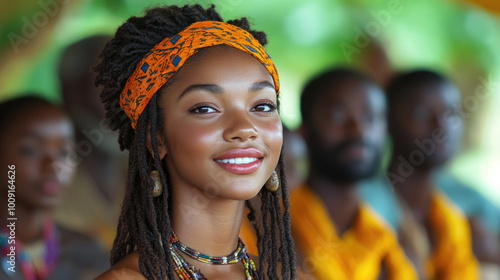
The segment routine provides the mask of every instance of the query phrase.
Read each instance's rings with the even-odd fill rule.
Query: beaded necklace
[[[7,270],[6,262],[8,259],[7,254],[10,250],[10,246],[15,245],[16,256],[18,256],[20,270],[26,280],[33,280],[46,279],[54,269],[60,250],[59,246],[58,233],[54,224],[49,218],[44,221],[44,229],[42,239],[30,244],[22,244],[14,237],[15,243],[9,244],[8,241],[9,234],[7,230],[3,229],[0,235],[0,250],[4,259],[2,259],[2,267],[7,274],[12,273]]]
[[[253,260],[251,260],[241,239],[238,239],[238,246],[234,252],[225,257],[215,257],[201,253],[187,246],[180,242],[173,231],[170,237],[171,244],[170,249],[174,262],[174,269],[181,280],[205,280],[207,279],[199,269],[197,269],[183,258],[180,253],[181,252],[198,261],[205,263],[220,265],[232,264],[237,263],[241,260],[245,268],[246,280],[258,280],[258,275]]]

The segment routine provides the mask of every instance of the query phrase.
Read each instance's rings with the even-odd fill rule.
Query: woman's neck
[[[174,191],[172,200],[176,202],[172,204],[172,227],[180,242],[204,254],[212,256],[226,256],[233,252],[237,247],[238,243],[238,237],[240,229],[245,205],[245,201],[232,200],[215,197],[200,190],[195,188],[183,188],[183,190],[178,192]]]
[[[172,191],[172,200],[176,202],[172,204],[172,227],[179,241],[185,245],[201,253],[211,256],[222,257],[227,256],[234,252],[238,245],[238,237],[240,229],[245,205],[245,201],[233,200],[218,198],[199,190],[195,188],[182,188],[182,191]],[[244,266],[239,262],[235,264],[225,265],[215,265],[194,260],[182,253],[183,258],[198,269],[209,279],[213,278],[226,279],[246,279]]]

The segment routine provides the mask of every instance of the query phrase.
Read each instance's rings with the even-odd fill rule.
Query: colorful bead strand
[[[225,257],[216,257],[201,253],[187,246],[180,242],[173,231],[170,237],[171,244],[170,249],[174,263],[174,269],[181,280],[203,280],[207,279],[200,271],[190,264],[181,256],[181,252],[196,260],[201,262],[220,265],[233,264],[237,263],[241,260],[245,268],[245,275],[248,280],[253,280],[258,279],[258,276],[254,262],[250,258],[242,241],[238,238],[238,246],[234,252]]]

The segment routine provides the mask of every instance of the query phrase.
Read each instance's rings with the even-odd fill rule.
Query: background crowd
[[[320,279],[330,279],[327,273],[344,273],[347,279],[366,279],[372,276],[348,274],[356,264],[344,264],[333,270],[320,272],[321,262],[306,263],[311,254],[299,248],[310,241],[300,235],[302,224],[294,216],[294,192],[313,201],[317,198],[307,192],[313,189],[319,197],[334,197],[323,202],[325,209],[310,209],[315,217],[322,211],[327,211],[341,240],[353,225],[353,218],[362,211],[369,218],[372,211],[383,219],[389,235],[382,234],[377,237],[392,245],[377,249],[381,255],[391,252],[390,264],[383,273],[407,276],[404,263],[423,279],[436,279],[440,267],[472,267],[460,273],[480,271],[484,278],[500,276],[500,147],[496,144],[500,133],[500,5],[492,1],[411,1],[405,0],[383,1],[260,1],[223,0],[212,1],[225,19],[249,15],[255,29],[266,31],[269,41],[267,49],[278,69],[281,79],[281,117],[286,130],[285,145],[288,180],[292,195],[292,223],[299,253],[298,266]],[[0,127],[1,171],[12,161],[19,162],[17,177],[28,176],[36,183],[18,180],[18,189],[40,184],[52,191],[57,200],[37,203],[35,198],[21,199],[21,214],[31,224],[22,226],[23,231],[43,229],[45,241],[52,242],[51,228],[59,228],[64,241],[57,249],[79,266],[64,263],[52,264],[46,270],[62,267],[60,277],[80,277],[85,280],[108,267],[97,260],[107,260],[114,237],[125,186],[127,154],[119,149],[116,134],[108,130],[104,122],[104,111],[94,84],[95,75],[90,69],[98,60],[97,56],[119,24],[153,4],[189,4],[185,1],[81,0],[24,0],[15,2],[2,1],[0,9],[0,102],[21,97],[26,99],[3,105]],[[442,219],[449,222],[448,228],[467,228],[468,236],[456,237],[457,244],[463,245],[460,261],[453,265],[447,258],[451,245],[432,256],[433,266],[425,262],[440,240],[429,238],[429,229],[437,226],[424,223],[426,211],[445,213]],[[51,130],[52,134],[42,133],[37,139],[18,137],[14,133],[35,135],[49,126],[67,120],[69,127]],[[55,175],[62,184],[53,186],[44,174],[55,162],[59,167]],[[366,262],[365,272],[378,273],[379,263],[371,259],[354,259],[358,263]],[[36,249],[36,237],[20,233],[19,238]],[[99,257],[93,262],[82,262],[86,257],[82,252]],[[23,154],[8,153],[17,145],[23,148]],[[41,258],[35,254],[27,250],[27,258]],[[323,186],[332,183],[336,188],[325,191]],[[446,209],[459,208],[459,217]],[[253,238],[247,230],[243,230],[246,240]],[[25,274],[38,269],[25,266]],[[425,203],[432,196],[434,208]],[[370,262],[376,262],[376,268],[368,269]],[[324,97],[303,97],[323,93]],[[357,211],[359,204],[369,210]],[[366,232],[366,239],[375,238]]]

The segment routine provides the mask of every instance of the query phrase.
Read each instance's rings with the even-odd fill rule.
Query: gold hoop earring
[[[158,197],[162,194],[163,190],[163,185],[158,171],[157,170],[153,170],[150,174],[150,178],[153,182],[154,187],[153,188],[153,197]]]
[[[279,187],[279,179],[276,171],[274,171],[271,176],[267,181],[265,184],[266,189],[272,192],[276,191]]]

